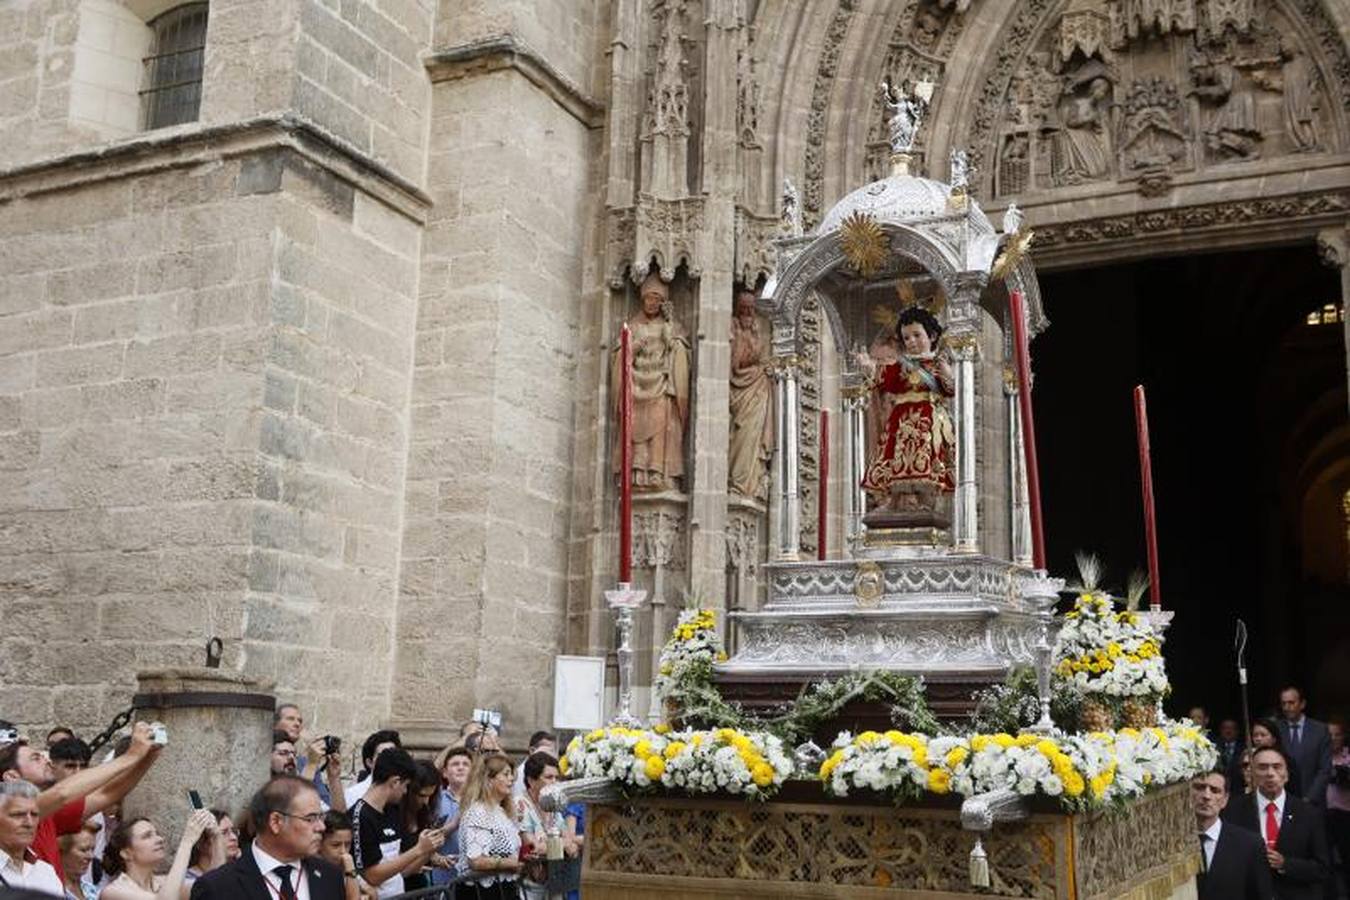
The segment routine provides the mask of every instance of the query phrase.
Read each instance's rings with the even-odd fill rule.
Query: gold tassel
[[[979,887],[989,887],[991,883],[988,858],[978,834],[969,859],[970,879],[972,886]]]

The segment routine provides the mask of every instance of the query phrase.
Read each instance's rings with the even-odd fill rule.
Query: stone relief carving
[[[1025,0],[1015,6],[975,104],[968,140],[973,164],[992,154],[995,163],[984,171],[998,197],[1054,189],[1097,179],[1135,180],[1144,194],[1165,191],[1173,177],[1196,167],[1226,165],[1279,155],[1329,149],[1326,142],[1335,133],[1330,98],[1350,110],[1350,55],[1320,0],[1070,0],[1056,22],[1050,0]],[[1103,15],[1109,20],[1109,40],[1102,41]],[[1101,171],[1100,144],[1107,146],[1105,171]]]
[[[648,272],[654,257],[662,279],[668,281],[674,278],[676,269],[682,261],[686,263],[691,277],[698,277],[701,273],[707,237],[703,197],[690,197],[674,200],[661,199],[648,195],[640,195],[635,211],[635,232],[634,245],[638,255],[633,261],[633,280],[640,281]]]
[[[606,281],[611,289],[620,290],[625,287],[625,273],[633,263],[635,254],[636,216],[634,207],[608,208],[606,215],[606,230],[605,263]]]
[[[767,277],[774,271],[776,260],[776,248],[772,242],[779,234],[779,220],[755,215],[742,207],[737,206],[735,216],[735,257],[734,264],[736,277],[742,284],[754,286],[761,276]]]
[[[1315,218],[1338,218],[1350,210],[1350,191],[1333,191],[1299,195],[1210,204],[1089,220],[1066,224],[1050,223],[1036,230],[1036,245],[1043,249],[1103,242],[1199,229],[1244,226],[1252,223]]]
[[[754,576],[758,569],[760,560],[759,526],[755,518],[745,515],[737,514],[728,516],[727,528],[725,535],[728,571],[748,576]]]
[[[1142,37],[1166,35],[1170,33],[1189,33],[1196,29],[1196,0],[1108,0],[1113,47],[1122,48]]]
[[[760,89],[753,52],[754,40],[754,29],[741,22],[739,29],[739,40],[737,50],[737,128],[740,147],[747,149],[758,149],[762,146],[759,135]]]
[[[633,562],[641,568],[650,569],[662,568],[673,571],[683,570],[686,566],[686,550],[684,538],[685,520],[683,513],[667,510],[635,511],[633,518]]]
[[[1067,76],[1054,111],[1055,115],[1041,127],[1051,140],[1051,178],[1056,186],[1074,185],[1103,178],[1110,167],[1108,116],[1113,88],[1107,67],[1099,60],[1092,58]]]
[[[1186,157],[1188,150],[1186,125],[1176,84],[1158,77],[1133,81],[1125,98],[1120,149],[1120,162],[1123,175],[1155,175],[1170,172],[1174,164]]]
[[[810,105],[807,116],[804,164],[804,185],[803,220],[808,229],[815,227],[823,210],[823,179],[825,160],[825,131],[830,96],[837,71],[842,46],[858,4],[858,0],[839,0],[826,31],[814,81]]]
[[[688,192],[691,80],[693,67],[688,51],[694,42],[687,34],[688,16],[686,0],[651,0],[651,31],[655,42],[648,44],[648,53],[653,62],[648,72],[648,97],[640,128],[639,138],[642,149],[640,178],[641,190],[663,197],[685,196]]]

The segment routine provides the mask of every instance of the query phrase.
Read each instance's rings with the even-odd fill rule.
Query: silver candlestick
[[[635,588],[629,582],[619,582],[617,589],[605,591],[606,601],[611,610],[615,611],[619,635],[619,645],[616,651],[619,681],[618,688],[618,710],[611,724],[622,727],[631,728],[641,727],[642,722],[632,715],[633,650],[631,644],[633,625],[633,612],[646,600],[647,591]]]
[[[1054,638],[1058,631],[1054,618],[1054,610],[1065,584],[1065,578],[1050,578],[1045,570],[1036,570],[1033,574],[1020,579],[1021,593],[1024,601],[1030,608],[1038,624],[1037,641],[1034,650],[1038,694],[1041,710],[1040,720],[1027,730],[1037,733],[1048,734],[1056,730],[1051,715],[1051,683],[1053,671]]]

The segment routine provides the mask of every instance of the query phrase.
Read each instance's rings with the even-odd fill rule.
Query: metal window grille
[[[153,52],[144,59],[144,88],[140,91],[143,126],[146,130],[195,121],[200,107],[203,61],[209,4],[201,2],[181,5],[160,15],[149,23],[154,32]]]

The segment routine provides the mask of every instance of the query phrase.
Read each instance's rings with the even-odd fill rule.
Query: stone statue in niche
[[[1107,119],[1111,103],[1112,88],[1105,65],[1095,58],[1085,63],[1066,78],[1053,118],[1047,124],[1051,133],[1052,155],[1051,160],[1052,180],[1056,186],[1073,185],[1102,178],[1108,172],[1110,157],[1107,144]]]
[[[1259,157],[1259,143],[1263,138],[1257,123],[1255,102],[1251,90],[1243,76],[1228,58],[1201,51],[1191,62],[1192,92],[1203,105],[1216,108],[1211,118],[1203,128],[1205,145],[1213,153],[1223,159],[1254,159]]]
[[[729,443],[728,486],[731,493],[757,500],[765,500],[768,495],[768,467],[773,453],[772,388],[768,372],[770,357],[769,336],[756,313],[754,292],[743,288],[736,296],[730,334]]]
[[[866,520],[870,525],[921,526],[945,527],[951,520],[939,507],[939,496],[955,492],[955,427],[948,408],[955,391],[955,380],[950,361],[938,350],[942,329],[933,313],[915,304],[902,310],[896,325],[894,350],[883,345],[875,347],[876,353],[858,353],[858,363],[867,375],[871,399],[869,410],[871,432],[875,435],[862,483],[873,503]]]
[[[641,309],[627,322],[631,330],[633,385],[632,410],[632,444],[633,486],[636,490],[652,492],[681,489],[684,472],[684,437],[688,420],[690,377],[690,344],[684,328],[674,320],[670,308],[670,289],[654,270],[643,281],[640,290]],[[617,419],[622,357],[616,350],[611,365],[611,389]],[[613,455],[613,470],[617,476],[620,471],[621,450],[616,446]]]

